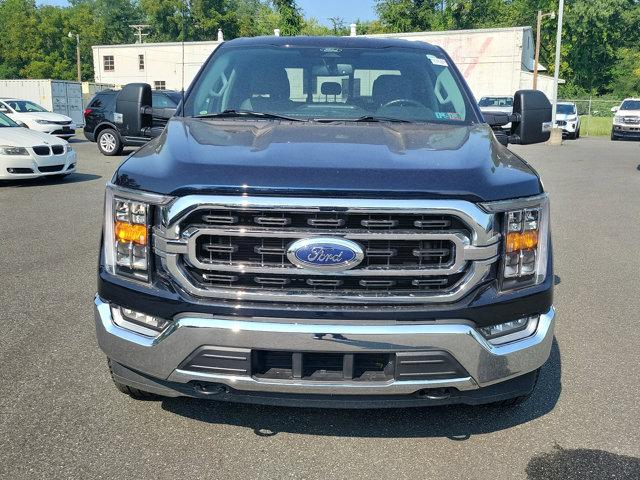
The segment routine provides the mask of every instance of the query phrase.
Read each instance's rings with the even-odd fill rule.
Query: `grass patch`
[[[588,136],[610,136],[612,127],[612,117],[600,117],[585,115],[581,115],[581,135]]]

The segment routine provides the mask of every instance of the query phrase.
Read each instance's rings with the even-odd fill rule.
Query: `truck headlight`
[[[23,147],[7,146],[0,146],[0,155],[15,156],[24,156],[28,155],[28,153],[27,149]]]
[[[511,290],[543,283],[547,275],[548,248],[549,242],[549,197],[545,194],[537,197],[515,201],[489,203],[483,205],[487,210],[503,215],[503,255],[500,270],[500,278],[501,290]]]
[[[150,242],[152,211],[154,207],[168,202],[172,198],[158,195],[118,188],[108,184],[105,199],[104,249],[105,265],[108,272],[115,275],[120,275],[144,281],[150,281],[149,271],[151,250]]]
[[[622,121],[622,116],[620,116],[616,115],[615,117],[614,115],[614,123],[621,123]]]

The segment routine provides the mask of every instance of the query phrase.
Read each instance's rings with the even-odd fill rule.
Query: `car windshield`
[[[513,107],[513,98],[509,97],[484,97],[480,100],[479,105],[481,107]]]
[[[557,113],[560,114],[568,115],[575,114],[575,105],[569,104],[557,104]]]
[[[249,115],[256,113],[269,114],[269,118],[284,117],[297,120],[336,121],[398,121],[467,124],[476,119],[466,94],[447,58],[438,49],[400,48],[331,48],[288,46],[262,46],[244,47],[227,46],[218,51],[206,66],[191,90],[185,104],[185,115],[197,117]]]
[[[10,100],[5,102],[14,110],[21,113],[28,112],[45,112],[48,111],[41,106],[29,101],[17,100]]]
[[[17,124],[7,116],[4,114],[0,112],[0,128],[7,127],[18,127],[18,124]]]
[[[627,100],[622,103],[620,110],[640,110],[640,100]]]

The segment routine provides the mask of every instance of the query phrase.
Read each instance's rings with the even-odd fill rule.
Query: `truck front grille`
[[[497,257],[499,235],[494,225],[494,218],[471,203],[456,201],[411,201],[332,199],[290,199],[263,197],[182,197],[160,214],[165,223],[154,231],[154,246],[163,266],[181,288],[193,296],[229,300],[333,304],[404,304],[454,301],[488,278],[491,265]],[[350,270],[326,271],[295,266],[287,257],[287,249],[294,241],[315,237],[346,239],[357,243],[364,253],[362,262]]]

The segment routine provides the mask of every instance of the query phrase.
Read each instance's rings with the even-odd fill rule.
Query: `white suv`
[[[580,117],[578,116],[576,104],[571,102],[557,102],[556,124],[563,129],[563,135],[564,135],[572,139],[577,139],[580,135]]]
[[[620,106],[612,108],[612,111],[615,112],[611,134],[611,140],[617,140],[620,138],[640,138],[640,99],[634,98],[628,98],[623,101]]]

